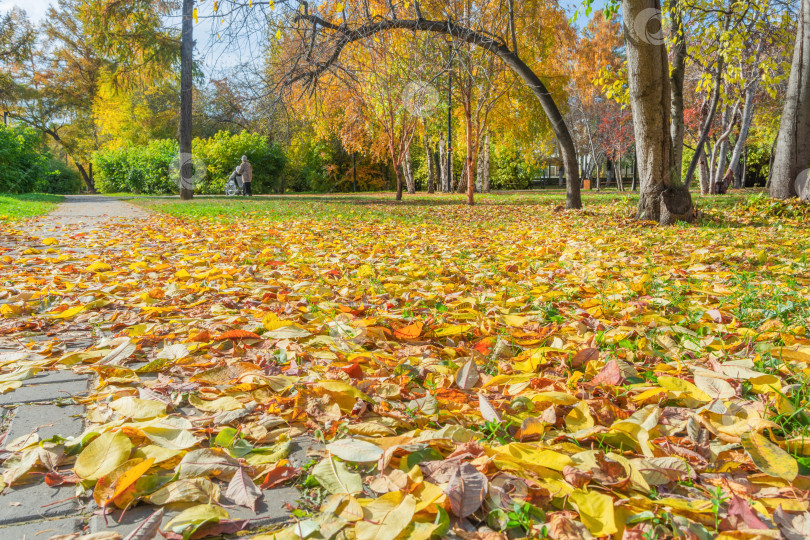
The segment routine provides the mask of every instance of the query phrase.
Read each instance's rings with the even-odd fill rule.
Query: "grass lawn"
[[[373,217],[411,221],[416,220],[436,221],[441,219],[442,211],[456,212],[465,205],[466,195],[424,194],[404,195],[401,202],[394,201],[393,193],[336,194],[323,195],[307,194],[265,195],[251,198],[215,196],[198,196],[191,201],[181,201],[176,197],[152,197],[138,196],[129,202],[180,217],[227,219],[255,218],[293,219],[305,216],[314,219],[332,219],[350,215],[354,218]],[[497,213],[499,219],[516,219],[520,214],[509,215],[503,208],[552,208],[565,204],[565,191],[548,189],[539,191],[507,192],[475,195],[476,205],[483,208],[502,207]],[[744,190],[721,196],[709,196],[693,195],[696,207],[704,212],[700,224],[706,226],[723,226],[726,211],[745,204],[747,200],[760,194],[762,190]],[[600,192],[584,191],[582,195],[584,210],[610,208],[612,212],[624,215],[632,215],[638,200],[638,193],[609,191]]]
[[[19,195],[0,195],[0,223],[25,219],[33,217],[47,213],[53,209],[64,197],[60,195],[40,194],[23,194]]]

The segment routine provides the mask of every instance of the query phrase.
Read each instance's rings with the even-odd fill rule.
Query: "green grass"
[[[310,194],[269,195],[251,198],[215,196],[198,196],[190,201],[181,201],[176,197],[136,197],[129,202],[178,217],[197,219],[201,218],[231,221],[239,219],[263,218],[284,219],[337,219],[350,216],[355,219],[392,219],[405,222],[433,222],[438,214],[448,210],[456,211],[465,207],[466,195],[424,194],[404,195],[402,201],[395,202],[393,192],[375,193],[314,195]],[[503,222],[511,219],[504,206],[544,206],[552,208],[565,204],[565,191],[556,189],[527,192],[509,192],[475,195],[476,206],[490,208],[485,214],[491,219]],[[582,195],[584,210],[613,211],[626,216],[633,215],[638,201],[638,193],[612,191],[584,191]],[[722,196],[693,196],[698,209],[722,212],[743,202],[755,191],[745,190]],[[730,226],[722,219],[704,219],[704,226],[716,228]]]
[[[22,220],[41,215],[49,212],[59,203],[65,198],[61,195],[39,194],[23,194],[19,195],[0,195],[0,223]]]

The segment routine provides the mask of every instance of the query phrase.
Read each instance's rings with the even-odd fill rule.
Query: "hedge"
[[[266,137],[243,131],[237,135],[222,131],[208,139],[193,139],[192,154],[207,166],[207,174],[196,181],[195,192],[202,194],[222,194],[229,175],[241,161],[241,156],[246,154],[253,167],[253,193],[266,193],[275,188],[285,163],[284,154],[277,145],[268,143]],[[99,191],[106,193],[122,192],[152,194],[170,194],[179,192],[176,176],[178,146],[175,140],[155,140],[146,145],[100,151],[95,154],[96,186]]]
[[[0,185],[0,193],[27,193],[34,192],[67,194],[76,193],[81,189],[82,183],[77,172],[63,163],[54,159],[42,142],[42,135],[34,129],[21,126],[10,126],[0,125]]]

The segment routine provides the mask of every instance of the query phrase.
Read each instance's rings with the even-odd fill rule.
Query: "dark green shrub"
[[[33,192],[38,181],[46,177],[48,155],[47,150],[43,147],[41,136],[37,131],[25,127],[0,125],[0,177],[0,193],[24,193]]]
[[[284,153],[277,144],[270,144],[265,136],[245,131],[235,134],[221,131],[209,139],[194,139],[192,147],[193,154],[207,165],[207,177],[196,185],[195,191],[202,194],[222,194],[229,176],[241,162],[241,156],[246,155],[253,168],[252,190],[254,194],[274,192],[280,184],[282,171],[286,161]]]
[[[191,153],[206,164],[207,170],[205,177],[197,181],[195,191],[201,194],[222,194],[229,175],[241,161],[241,156],[246,154],[253,167],[253,193],[265,193],[273,190],[277,184],[286,159],[278,145],[268,143],[266,137],[244,131],[236,135],[222,131],[209,139],[194,139]],[[123,192],[153,194],[170,194],[179,192],[176,176],[178,146],[176,140],[164,140],[151,141],[148,145],[108,150],[97,152],[94,158],[96,173],[96,186],[99,191],[107,193]]]
[[[47,172],[45,176],[38,179],[35,185],[35,191],[42,193],[63,194],[74,194],[80,192],[84,185],[80,173],[64,163],[52,158],[47,160],[46,164]]]
[[[130,193],[169,194],[178,192],[177,183],[170,173],[172,162],[176,157],[178,146],[174,140],[155,140],[145,146],[114,149],[97,152],[94,157],[96,190],[105,193],[125,192]]]
[[[48,149],[43,143],[41,134],[36,130],[21,126],[10,126],[0,125],[0,187],[0,193],[26,193],[35,192],[64,194],[77,193],[81,188],[82,182],[77,171],[52,157]]]

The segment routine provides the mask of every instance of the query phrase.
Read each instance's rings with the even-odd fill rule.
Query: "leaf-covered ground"
[[[171,213],[46,242],[4,224],[0,334],[31,343],[29,353],[1,355],[0,391],[10,392],[38,370],[70,370],[98,375],[98,384],[87,400],[87,429],[80,438],[6,441],[3,482],[9,490],[26,482],[71,483],[101,506],[188,504],[162,531],[170,538],[223,534],[244,526],[231,520],[227,506],[254,506],[262,488],[297,482],[304,494],[277,538],[497,538],[505,535],[560,538],[804,538],[810,535],[810,416],[805,412],[810,385],[810,240],[808,207],[753,198],[702,200],[702,225],[666,228],[632,221],[632,200],[606,199],[582,212],[559,211],[551,198],[491,198],[470,209],[447,197],[423,198],[398,206],[383,198],[290,198],[260,201],[138,202]],[[286,462],[291,439],[305,433],[327,444],[304,471]]]

